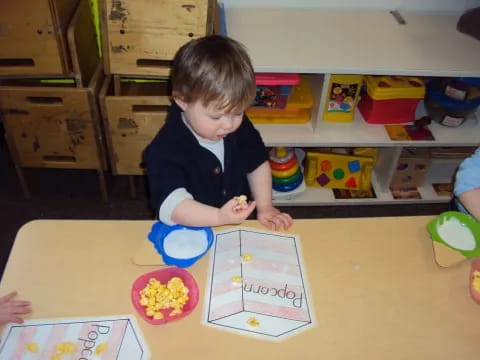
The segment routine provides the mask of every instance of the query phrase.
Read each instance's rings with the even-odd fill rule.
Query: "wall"
[[[358,1],[350,0],[222,0],[218,2],[223,2],[226,7],[298,7],[316,7],[354,9],[386,9],[390,10],[395,9],[407,11],[453,11],[462,12],[467,9],[474,7],[480,6],[480,0],[356,0]]]

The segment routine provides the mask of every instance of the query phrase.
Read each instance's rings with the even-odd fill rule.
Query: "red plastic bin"
[[[381,100],[375,100],[370,97],[368,93],[364,93],[361,100],[358,105],[359,110],[366,122],[373,124],[399,124],[413,122],[415,119],[415,113],[417,106],[421,99],[417,98],[404,98]]]

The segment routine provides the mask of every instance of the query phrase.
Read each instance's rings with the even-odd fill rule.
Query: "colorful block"
[[[371,172],[373,168],[373,158],[368,157],[329,153],[307,152],[306,158],[305,179],[306,184],[310,186],[321,187],[325,187],[337,189],[360,190],[369,190],[370,186]]]

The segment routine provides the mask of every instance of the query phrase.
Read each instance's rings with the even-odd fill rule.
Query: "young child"
[[[23,323],[23,319],[19,315],[28,314],[31,310],[30,306],[31,306],[30,302],[22,300],[12,300],[17,294],[17,292],[12,292],[0,298],[0,327],[10,322],[19,324]]]
[[[169,225],[178,224],[189,226],[214,226],[242,223],[256,207],[259,222],[270,229],[288,229],[292,224],[291,216],[272,207],[271,173],[268,161],[268,155],[261,137],[244,113],[254,98],[256,89],[254,72],[249,58],[244,47],[232,39],[220,36],[208,36],[189,42],[179,49],[173,62],[171,81],[173,102],[166,122],[146,150],[146,162],[152,203],[161,221]],[[250,194],[254,200],[248,204],[238,200],[241,194]]]
[[[478,148],[473,155],[466,159],[462,162],[456,175],[456,179],[454,189],[457,204],[460,210],[468,213],[480,221],[480,148]]]

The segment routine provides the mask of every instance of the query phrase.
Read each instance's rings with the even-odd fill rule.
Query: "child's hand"
[[[290,215],[286,213],[282,213],[277,209],[269,205],[270,206],[265,206],[261,208],[257,208],[257,217],[259,222],[267,228],[271,230],[279,230],[283,227],[284,231],[290,228],[293,223],[293,221]]]
[[[11,322],[19,324],[23,323],[23,319],[17,315],[26,314],[31,311],[30,302],[22,300],[12,300],[18,293],[14,291],[0,298],[0,326]]]
[[[240,202],[237,196],[229,201],[219,209],[219,225],[236,224],[240,224],[252,213],[255,208],[255,201],[248,203],[242,201]]]

